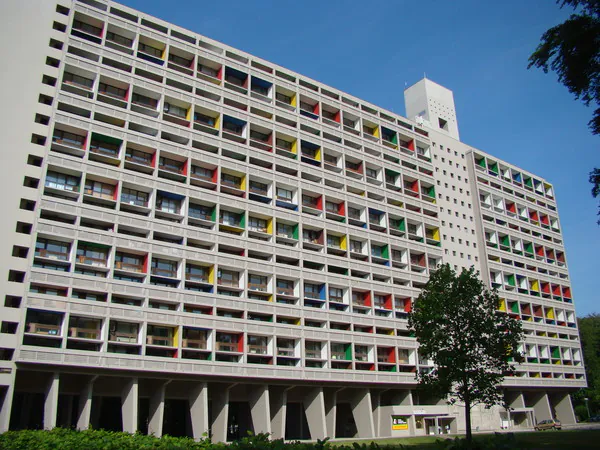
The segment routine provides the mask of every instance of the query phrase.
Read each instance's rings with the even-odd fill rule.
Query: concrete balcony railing
[[[332,351],[331,354],[331,359],[334,360],[347,360],[345,352],[338,352]]]
[[[248,283],[248,288],[249,290],[265,292],[267,291],[267,284],[252,283]]]

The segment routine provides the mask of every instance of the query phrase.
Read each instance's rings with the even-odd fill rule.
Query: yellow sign
[[[392,430],[408,430],[408,424],[407,417],[405,416],[394,416],[396,415],[392,416]]]

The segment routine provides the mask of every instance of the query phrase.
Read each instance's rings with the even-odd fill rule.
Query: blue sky
[[[596,224],[597,202],[591,197],[587,174],[595,165],[600,167],[599,136],[593,137],[586,127],[593,111],[573,98],[552,73],[546,74],[539,70],[527,70],[527,59],[546,29],[563,21],[571,12],[548,0],[506,0],[499,2],[475,0],[438,1],[374,0],[369,1],[341,0],[236,0],[205,2],[194,0],[121,0],[124,4],[270,61],[403,115],[403,89],[424,76],[454,91],[460,132],[462,141],[541,176],[555,185],[576,307],[579,316],[600,311],[597,279],[600,275],[597,259],[600,254],[600,228]]]

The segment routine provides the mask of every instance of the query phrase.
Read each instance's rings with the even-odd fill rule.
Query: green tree
[[[584,398],[589,398],[589,403],[590,411],[593,415],[598,413],[600,409],[600,314],[591,314],[577,319],[581,341],[583,356],[588,387],[580,390],[574,396],[574,403],[577,405],[585,405]],[[587,409],[584,414],[587,416]]]
[[[586,106],[593,104],[596,108],[588,125],[593,134],[600,134],[600,0],[555,0],[561,8],[567,5],[573,8],[577,13],[573,13],[565,22],[549,29],[542,35],[540,43],[534,52],[530,55],[528,68],[534,67],[541,68],[546,74],[550,69],[558,75],[558,80],[578,99],[582,100]],[[593,184],[592,195],[597,198],[600,194],[600,169],[596,168],[589,175],[589,181]],[[598,213],[600,215],[600,206]]]
[[[432,275],[416,301],[412,312],[409,317],[409,326],[417,338],[420,354],[432,360],[436,366],[431,372],[418,375],[419,387],[427,393],[447,398],[449,404],[464,403],[467,441],[472,442],[471,423],[471,407],[479,403],[490,407],[496,404],[504,404],[504,398],[499,386],[505,375],[515,370],[514,364],[523,360],[518,348],[523,336],[522,323],[497,310],[500,300],[496,292],[487,290],[474,268],[457,273],[448,264],[439,267]]]

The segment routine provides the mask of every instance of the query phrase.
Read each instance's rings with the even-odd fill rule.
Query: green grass
[[[515,433],[515,438],[518,446],[514,449],[541,450],[598,450],[600,447],[600,429],[595,429],[591,430],[572,430],[529,432],[523,432]],[[404,446],[409,450],[434,450],[440,447],[435,442],[441,438],[430,436],[422,437],[400,438],[381,439],[374,441],[381,446],[392,446],[400,444]],[[474,441],[483,441],[489,439],[490,435],[474,435]],[[344,441],[342,442],[333,442],[332,445],[351,445],[351,441]],[[356,440],[359,444],[372,442],[370,440]]]

